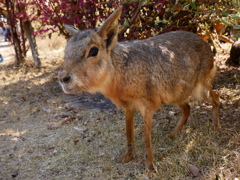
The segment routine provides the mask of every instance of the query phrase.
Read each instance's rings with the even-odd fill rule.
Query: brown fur
[[[126,154],[120,158],[120,162],[128,162],[133,158],[134,148],[134,134],[133,119],[135,110],[140,110],[144,120],[144,124],[146,151],[146,165],[148,169],[154,170],[153,163],[153,157],[151,145],[151,137],[152,119],[154,112],[164,104],[172,104],[176,105],[182,110],[183,116],[170,136],[179,133],[186,122],[190,113],[190,107],[188,103],[189,96],[192,96],[200,100],[205,100],[213,104],[213,121],[216,128],[220,128],[219,119],[219,112],[220,104],[218,96],[211,90],[211,84],[214,77],[215,71],[212,53],[209,46],[198,36],[189,32],[180,31],[172,32],[154,37],[149,39],[118,43],[117,38],[118,26],[116,22],[122,12],[120,7],[106,21],[99,29],[77,32],[69,41],[66,47],[63,68],[59,74],[59,79],[65,93],[79,93],[82,91],[87,91],[93,93],[100,92],[113,101],[119,107],[124,108],[126,115],[127,149]],[[89,52],[92,47],[97,47],[99,51],[96,56],[90,57]]]

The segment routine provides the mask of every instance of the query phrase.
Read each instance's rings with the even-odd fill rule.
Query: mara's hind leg
[[[185,103],[178,105],[182,112],[182,119],[178,121],[177,125],[174,129],[170,134],[167,135],[170,137],[172,137],[181,132],[181,131],[183,127],[186,123],[190,113],[190,105],[188,103]]]
[[[211,103],[212,107],[212,119],[214,126],[215,129],[219,129],[221,128],[219,120],[220,105],[219,96],[209,87],[203,85],[199,85],[197,89],[197,91],[195,91],[195,97],[200,100],[204,100],[208,102],[209,103]]]
[[[219,129],[221,128],[219,120],[220,106],[219,96],[211,89],[209,91],[209,96],[206,98],[205,99],[212,104],[212,120],[214,124],[215,129]]]

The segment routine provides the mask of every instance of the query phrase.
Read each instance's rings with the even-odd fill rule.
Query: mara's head
[[[120,16],[122,11],[122,7],[119,7],[103,24],[100,28],[92,30],[78,31],[74,27],[66,25],[65,28],[74,37],[71,37],[66,46],[65,51],[64,64],[63,62],[62,68],[59,73],[59,80],[62,87],[65,93],[72,94],[80,93],[82,91],[94,92],[99,91],[108,79],[108,75],[111,65],[111,61],[110,57],[111,51],[117,43],[118,25],[118,19]]]

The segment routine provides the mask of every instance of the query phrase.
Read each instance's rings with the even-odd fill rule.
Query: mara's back
[[[113,64],[116,60],[116,65],[124,63],[125,67],[120,67],[121,69],[128,68],[132,68],[133,71],[140,70],[135,66],[148,70],[152,72],[158,71],[161,75],[168,74],[176,73],[179,78],[179,75],[184,75],[184,77],[188,78],[189,73],[196,74],[200,77],[210,70],[213,66],[213,54],[210,49],[209,45],[205,42],[197,35],[190,32],[182,31],[174,31],[147,39],[143,40],[139,40],[128,42],[123,42],[118,44],[113,50],[113,58],[112,56]],[[173,71],[173,69],[178,69],[177,71]]]

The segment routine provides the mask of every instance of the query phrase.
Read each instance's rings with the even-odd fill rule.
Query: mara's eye
[[[93,57],[97,55],[99,50],[97,47],[92,47],[89,52],[88,57]]]

